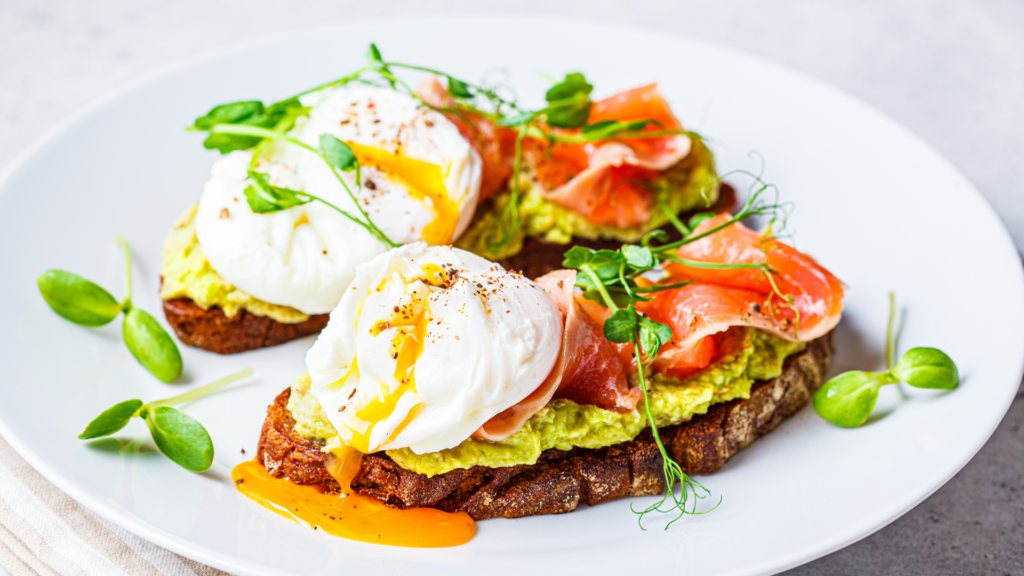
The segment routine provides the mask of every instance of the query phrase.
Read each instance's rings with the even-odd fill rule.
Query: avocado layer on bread
[[[160,295],[163,300],[188,299],[205,311],[218,306],[228,318],[235,318],[242,309],[257,316],[263,316],[284,324],[296,324],[308,321],[310,316],[290,307],[271,304],[260,300],[246,293],[229,283],[214,270],[205,256],[196,236],[194,222],[199,204],[192,204],[174,225],[164,243],[161,271],[162,281]]]
[[[471,437],[452,449],[418,455],[407,449],[391,450],[386,454],[402,467],[429,477],[457,469],[485,466],[494,468],[536,463],[542,452],[552,448],[567,450],[575,448],[597,449],[632,440],[647,427],[646,416],[638,411],[622,413],[560,399],[553,401],[528,420],[522,428],[509,438],[495,442]],[[748,399],[753,382],[778,377],[786,358],[805,349],[806,343],[793,343],[754,329],[739,327],[729,330],[722,339],[719,358],[709,366],[685,378],[678,379],[655,373],[651,378],[651,410],[659,427],[677,425],[707,411],[711,406],[737,398]],[[309,390],[310,382],[308,375],[303,373],[292,385],[288,408],[295,421],[295,431],[305,439],[324,444],[324,450],[340,447],[340,441],[334,428]]]
[[[504,245],[497,249],[489,244],[495,232],[500,229],[502,214],[510,198],[510,192],[501,192],[478,209],[469,228],[454,245],[491,260],[500,260],[519,253],[527,237],[565,245],[578,239],[593,240],[607,239],[625,243],[636,243],[646,234],[669,223],[668,211],[673,215],[708,208],[718,200],[719,190],[713,155],[700,138],[691,135],[691,151],[682,160],[662,173],[650,183],[654,196],[650,219],[645,225],[626,228],[594,224],[581,215],[549,200],[541,193],[527,165],[520,176],[519,227]]]
[[[400,466],[384,452],[363,456],[358,473],[350,485],[357,492],[397,508],[431,507],[450,512],[466,511],[474,520],[498,517],[515,518],[533,515],[571,512],[582,502],[592,505],[614,499],[664,493],[663,460],[651,436],[646,430],[631,441],[600,449],[549,450],[541,454],[536,464],[499,468],[477,467],[455,470],[429,478]],[[747,400],[739,398],[712,406],[707,412],[679,425],[660,428],[659,433],[670,455],[688,475],[715,474],[732,457],[804,407],[825,379],[835,347],[834,331],[808,343],[804,351],[788,356],[778,377],[753,383]],[[338,493],[341,487],[324,466],[331,454],[322,450],[325,444],[305,439],[295,431],[296,422],[287,408],[292,388],[286,388],[269,407],[259,440],[257,458],[273,476],[304,485],[319,485],[328,493]]]

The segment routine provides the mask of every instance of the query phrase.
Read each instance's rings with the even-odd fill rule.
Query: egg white
[[[498,265],[461,250],[416,243],[387,252],[358,267],[357,275],[306,358],[313,393],[345,443],[370,429],[368,452],[407,447],[420,454],[455,447],[493,416],[524,399],[548,377],[559,355],[562,332],[562,314],[543,290],[527,278],[504,270]],[[375,333],[373,328],[394,318],[396,308],[418,302],[428,307],[431,315],[422,352],[414,366],[415,391],[405,391],[388,417],[375,423],[360,419],[357,414],[372,401],[385,398],[399,388],[392,343],[397,327]],[[448,287],[430,285],[431,265],[456,272],[456,280]],[[416,406],[417,412],[396,435],[395,431]]]
[[[292,307],[308,314],[330,313],[355,275],[355,266],[387,250],[386,245],[330,207],[316,202],[273,213],[255,214],[249,208],[244,195],[251,153],[234,151],[216,162],[202,195],[196,218],[196,235],[211,266],[231,284],[265,302]],[[420,106],[413,97],[384,88],[353,84],[306,96],[304,103],[313,107],[308,117],[299,122],[290,135],[316,148],[322,133],[440,166],[448,196],[458,206],[459,218],[452,241],[465,230],[474,212],[479,191],[482,163],[478,154],[442,114]],[[431,198],[417,198],[401,179],[368,165],[361,170],[362,187],[356,185],[355,172],[340,173],[374,223],[395,243],[419,241],[425,227],[436,218]],[[311,193],[358,217],[358,207],[321,157],[296,145],[278,143],[255,169],[270,176],[270,184]]]

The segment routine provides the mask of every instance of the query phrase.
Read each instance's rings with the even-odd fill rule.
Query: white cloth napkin
[[[137,576],[222,576],[224,572],[175,554],[143,539],[94,514],[63,493],[35,470],[0,436],[0,576],[101,576],[114,575]]]

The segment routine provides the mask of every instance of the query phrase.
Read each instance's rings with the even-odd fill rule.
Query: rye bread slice
[[[279,322],[270,318],[253,314],[243,309],[233,317],[228,317],[221,308],[214,306],[204,310],[189,298],[162,301],[167,320],[183,343],[220,354],[231,354],[281,344],[311,334],[319,334],[327,324],[329,318],[328,314],[314,315],[305,321],[293,324]]]
[[[601,449],[546,450],[536,464],[497,468],[478,466],[429,477],[404,469],[383,453],[365,455],[351,488],[396,508],[433,507],[448,511],[464,511],[477,520],[496,517],[515,518],[524,516],[571,512],[582,502],[591,505],[619,498],[661,494],[664,490],[662,458],[648,430],[632,441]],[[705,415],[659,431],[671,455],[687,473],[697,475],[718,472],[727,460],[804,407],[824,381],[835,349],[834,331],[809,343],[804,351],[787,359],[780,377],[754,383],[749,400],[739,399],[713,406]],[[318,444],[301,438],[294,430],[295,422],[286,408],[291,389],[285,389],[270,407],[260,437],[257,457],[272,475],[300,484],[317,484],[334,493],[341,488],[323,467],[327,457]]]

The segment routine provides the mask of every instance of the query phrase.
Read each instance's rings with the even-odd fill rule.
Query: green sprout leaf
[[[546,110],[546,119],[549,126],[565,128],[578,128],[585,125],[589,117],[592,104],[589,95],[594,87],[588,83],[583,75],[579,73],[571,73],[566,75],[565,79],[548,90],[544,98],[550,104]]]
[[[670,342],[672,338],[672,331],[668,326],[654,321],[646,317],[640,317],[638,324],[638,334],[642,351],[646,357],[651,358],[655,355],[662,346]]]
[[[550,126],[564,128],[576,128],[584,124],[589,117],[592,104],[589,100],[580,100],[582,101],[566,105],[550,108],[546,115],[547,122]]]
[[[242,135],[222,133],[212,133],[204,140],[203,144],[206,149],[216,150],[223,154],[239,150],[247,150],[258,145],[262,139],[258,137]]]
[[[171,406],[201,399],[234,382],[253,374],[251,367],[209,384],[173,397],[145,404],[136,399],[125,401],[111,407],[90,422],[79,438],[85,440],[111,435],[120,430],[134,417],[140,417],[145,420],[153,438],[161,452],[176,463],[191,471],[200,472],[208,469],[212,463],[214,448],[208,433],[200,423]]]
[[[358,165],[357,159],[351,148],[344,142],[330,134],[321,134],[320,139],[319,146],[321,153],[330,165],[339,170],[346,171],[350,171],[356,169]]]
[[[874,373],[859,371],[850,371],[839,375],[826,382],[816,393],[813,398],[814,409],[823,419],[840,426],[850,428],[860,427],[870,415],[877,401],[879,387],[894,382],[886,373]]]
[[[382,56],[379,50],[375,44],[371,43],[369,47],[367,56],[372,65],[382,68],[384,65]]]
[[[573,98],[588,97],[593,90],[593,86],[589,84],[583,73],[568,73],[561,82],[551,87],[545,94],[545,99],[548,103],[552,103]]]
[[[255,213],[271,213],[312,202],[312,198],[298,191],[270,185],[265,174],[249,170],[249,178],[252,183],[243,190],[250,208]]]
[[[620,265],[626,263],[626,257],[622,252],[611,250],[594,250],[580,246],[575,246],[565,253],[563,264],[566,268],[580,269],[584,266],[589,266],[602,280],[612,280],[618,276]]]
[[[205,115],[194,120],[194,128],[202,130],[208,130],[217,124],[234,123],[238,123],[263,112],[264,108],[263,103],[259,101],[243,101],[219,105],[213,108]]]
[[[122,329],[124,341],[136,360],[163,382],[172,382],[180,376],[183,366],[179,350],[169,335],[153,317],[143,310],[133,308],[126,314]]]
[[[466,99],[474,97],[470,91],[468,84],[452,77],[448,75],[448,90],[449,94],[456,98]]]
[[[621,251],[625,257],[626,263],[634,269],[643,270],[649,269],[654,267],[656,263],[653,253],[649,247],[630,245],[622,245]]]
[[[210,468],[214,455],[214,446],[207,431],[198,421],[171,406],[156,406],[152,408],[144,409],[142,415],[150,430],[153,440],[164,455],[187,470],[199,473]]]
[[[895,378],[917,388],[950,390],[956,388],[959,384],[959,376],[957,367],[950,357],[938,349],[925,347],[917,347],[909,350],[904,354],[892,372]]]
[[[841,426],[850,427],[860,426],[869,416],[875,405],[879,387],[902,382],[918,388],[948,390],[956,388],[959,384],[958,368],[949,356],[935,348],[919,347],[908,350],[893,368],[892,364],[896,351],[894,329],[896,312],[895,293],[889,292],[889,309],[885,345],[886,367],[892,369],[880,372],[849,372],[839,375],[828,382],[815,394],[813,402],[815,410],[825,419]]]
[[[76,274],[60,270],[50,270],[40,275],[36,282],[45,301],[57,314],[70,321],[83,326],[94,327],[108,324],[122,312],[123,306],[107,291],[98,285]]]
[[[704,221],[715,217],[716,214],[708,212],[703,213],[699,213],[690,218],[688,224],[689,230],[694,230],[698,226]]]
[[[119,403],[106,410],[90,422],[78,438],[84,440],[108,436],[117,432],[126,426],[130,420],[143,405],[142,400],[134,399]]]
[[[308,114],[309,108],[303,107],[297,97],[293,97],[265,108],[261,102],[257,101],[236,102],[215,107],[203,117],[197,118],[193,125],[194,129],[208,131],[219,125],[228,124],[244,125],[268,129],[285,130],[290,129],[298,117]],[[232,151],[249,149],[260,143],[263,138],[259,136],[227,133],[211,133],[204,142],[204,148],[217,150],[224,154]]]
[[[633,341],[636,335],[638,323],[638,316],[634,307],[629,305],[629,307],[617,310],[605,320],[603,330],[605,338],[614,343],[628,343]]]

